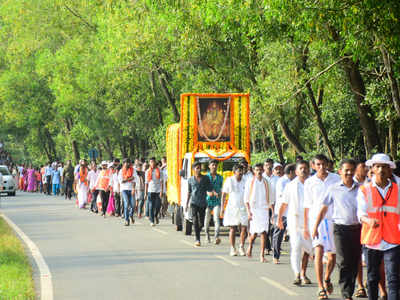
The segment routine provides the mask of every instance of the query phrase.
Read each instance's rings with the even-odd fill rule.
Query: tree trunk
[[[306,84],[308,95],[311,101],[313,109],[315,114],[315,118],[324,143],[328,151],[331,160],[335,160],[335,154],[330,142],[327,132],[322,120],[321,113],[321,112],[318,106],[310,83]],[[318,91],[318,99],[322,99],[323,97],[323,89],[320,88]],[[322,102],[322,100],[318,100],[318,102]]]
[[[397,120],[395,121],[391,121],[389,125],[389,139],[390,153],[393,160],[397,160],[397,152],[398,134],[398,129],[397,125],[398,121]]]
[[[75,163],[76,164],[78,164],[80,159],[80,155],[77,141],[73,139],[72,140],[72,147],[74,155]],[[72,129],[73,123],[72,125],[72,120],[68,118],[65,119],[65,123],[69,136]]]
[[[121,138],[119,142],[120,150],[123,157],[123,158],[127,158],[128,156],[128,152],[126,147],[126,143],[124,138]]]
[[[129,147],[130,155],[128,155],[132,158],[136,157],[135,156],[135,149],[136,149],[135,145],[135,141],[137,141],[137,139],[133,138],[132,137],[129,141]]]
[[[305,153],[304,147],[301,144],[297,138],[292,132],[285,121],[284,120],[282,115],[279,119],[279,123],[281,127],[283,134],[286,139],[291,145],[297,153],[302,154],[300,153]]]
[[[108,154],[110,160],[113,160],[114,158],[114,156],[110,140],[107,136],[105,139],[105,144],[103,144],[104,148]]]
[[[391,93],[391,99],[397,113],[398,117],[400,117],[400,95],[399,90],[398,83],[395,77],[394,72],[392,67],[390,55],[384,46],[381,46],[380,49],[382,54],[383,60],[388,78],[390,83]]]
[[[52,161],[52,159],[48,146],[48,141],[47,141],[43,143],[43,148],[46,154],[48,161]],[[39,126],[38,129],[38,135],[42,140],[43,136],[43,135],[41,131],[41,126]]]
[[[174,121],[177,122],[179,121],[180,117],[178,110],[176,106],[175,100],[173,96],[171,94],[167,86],[167,80],[165,74],[158,70],[158,77],[160,85],[164,95],[171,107],[173,112],[174,117]]]
[[[382,151],[382,147],[380,142],[377,128],[373,113],[371,107],[365,103],[365,96],[366,92],[364,82],[359,69],[359,61],[355,62],[350,58],[346,58],[342,60],[342,65],[348,78],[349,84],[354,95],[354,100],[357,107],[360,120],[360,124],[362,129],[364,141],[364,145],[366,152],[367,158],[375,150]],[[334,40],[338,42],[341,40],[341,37],[337,30],[332,26],[328,25],[331,35]]]
[[[157,95],[155,85],[155,72],[153,71],[149,73],[149,79],[152,92],[154,100],[157,100]],[[161,105],[156,105],[157,112],[159,124],[163,124],[163,120],[162,116]]]
[[[98,153],[99,157],[98,158],[100,162],[103,160],[103,155],[102,146],[100,143],[98,146]]]
[[[282,146],[279,140],[279,139],[276,126],[274,123],[272,123],[270,128],[271,128],[273,140],[274,145],[279,157],[280,162],[283,164],[285,161],[283,154]]]
[[[318,89],[318,100],[316,100],[310,81],[306,85],[308,96],[311,102],[313,108],[314,114],[314,118],[316,119],[317,125],[322,137],[324,143],[329,153],[330,159],[334,160],[335,154],[330,142],[328,136],[326,129],[322,120],[321,113],[318,103],[322,103],[323,95],[323,89],[321,88]],[[309,73],[308,64],[308,45],[301,54],[302,62],[302,68],[307,74]]]
[[[348,78],[351,89],[354,95],[354,99],[357,107],[360,120],[360,123],[364,137],[365,145],[367,152],[367,157],[375,150],[382,151],[382,146],[380,142],[377,128],[376,124],[371,107],[365,103],[365,96],[366,92],[364,82],[359,69],[359,64],[348,58],[343,60],[343,64],[346,74]]]

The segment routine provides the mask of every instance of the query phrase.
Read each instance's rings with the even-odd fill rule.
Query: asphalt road
[[[314,284],[308,286],[296,287],[292,285],[293,278],[288,255],[288,243],[282,244],[285,252],[281,258],[281,264],[273,265],[271,256],[265,256],[270,262],[262,264],[258,262],[259,243],[255,246],[252,260],[245,257],[230,257],[227,233],[223,236],[221,245],[207,244],[203,239],[201,248],[193,248],[194,239],[177,232],[169,219],[161,220],[160,225],[152,228],[146,219],[137,220],[134,226],[124,227],[121,219],[113,217],[103,218],[97,215],[76,208],[74,202],[58,197],[18,192],[16,197],[2,197],[0,209],[36,243],[49,267],[52,275],[55,300],[74,299],[96,300],[105,299],[158,299],[162,300],[175,299],[189,300],[218,299],[240,300],[247,299],[317,299],[314,268],[310,265],[308,275]],[[329,299],[340,299],[337,284],[337,270],[334,274],[335,293]]]

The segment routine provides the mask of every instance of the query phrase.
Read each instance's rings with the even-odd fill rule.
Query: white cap
[[[371,159],[366,161],[366,166],[371,167],[375,164],[387,164],[393,169],[397,168],[396,167],[395,163],[391,161],[389,156],[385,154],[381,153],[380,153],[373,155]]]
[[[273,169],[275,169],[277,167],[283,167],[282,164],[278,163],[280,162],[275,162],[273,165]]]
[[[101,165],[103,166],[104,165],[108,165],[107,161],[102,161]]]
[[[114,165],[113,162],[109,162],[111,163],[108,163],[108,168],[112,167]]]

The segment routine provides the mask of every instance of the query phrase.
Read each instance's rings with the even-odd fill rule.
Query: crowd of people
[[[230,255],[252,257],[253,243],[259,235],[261,240],[259,258],[261,263],[267,262],[265,255],[273,255],[273,263],[280,264],[282,242],[287,239],[290,244],[290,261],[294,276],[293,285],[312,284],[306,274],[308,262],[313,258],[318,288],[318,299],[327,299],[333,292],[331,276],[336,264],[339,272],[339,286],[343,299],[361,298],[399,300],[400,248],[400,192],[398,188],[400,180],[396,173],[396,165],[386,154],[375,154],[369,161],[346,159],[341,161],[336,172],[328,159],[320,153],[309,162],[298,156],[295,163],[283,165],[268,158],[263,164],[250,165],[245,161],[234,166],[233,175],[225,179],[217,172],[220,161],[212,160],[208,163],[206,175],[200,162],[193,163],[193,176],[188,179],[188,201],[183,209],[191,215],[194,229],[195,247],[201,247],[201,232],[204,226],[206,242],[211,243],[210,224],[212,217],[214,222],[214,244],[220,245],[220,224],[229,228]],[[112,215],[123,218],[125,227],[135,223],[135,216],[148,218],[151,226],[157,226],[161,217],[167,216],[168,206],[166,194],[167,178],[166,158],[158,162],[152,157],[148,163],[137,159],[133,162],[128,159],[115,159],[111,162],[103,161],[99,166],[92,162],[89,166],[84,159],[75,167],[69,160],[65,166],[61,163],[50,163],[37,169],[21,166],[16,171],[20,189],[29,192],[42,192],[49,195],[62,195],[67,199],[77,198],[77,206],[105,216]],[[367,266],[366,287],[363,280],[363,264]],[[239,233],[239,247],[234,241]],[[249,245],[245,249],[246,239]]]

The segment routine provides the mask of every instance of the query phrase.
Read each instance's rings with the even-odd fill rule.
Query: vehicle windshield
[[[3,167],[0,167],[0,173],[3,175],[10,175],[10,174],[7,168]]]
[[[224,161],[220,161],[218,165],[217,173],[218,173],[224,177],[224,179],[227,177],[232,176],[233,172],[232,173],[233,167],[233,166],[242,162],[244,158],[240,157],[233,157]],[[206,174],[209,170],[208,165],[211,160],[209,157],[201,157],[199,158],[195,158],[195,162],[200,162],[202,167],[202,174]]]

